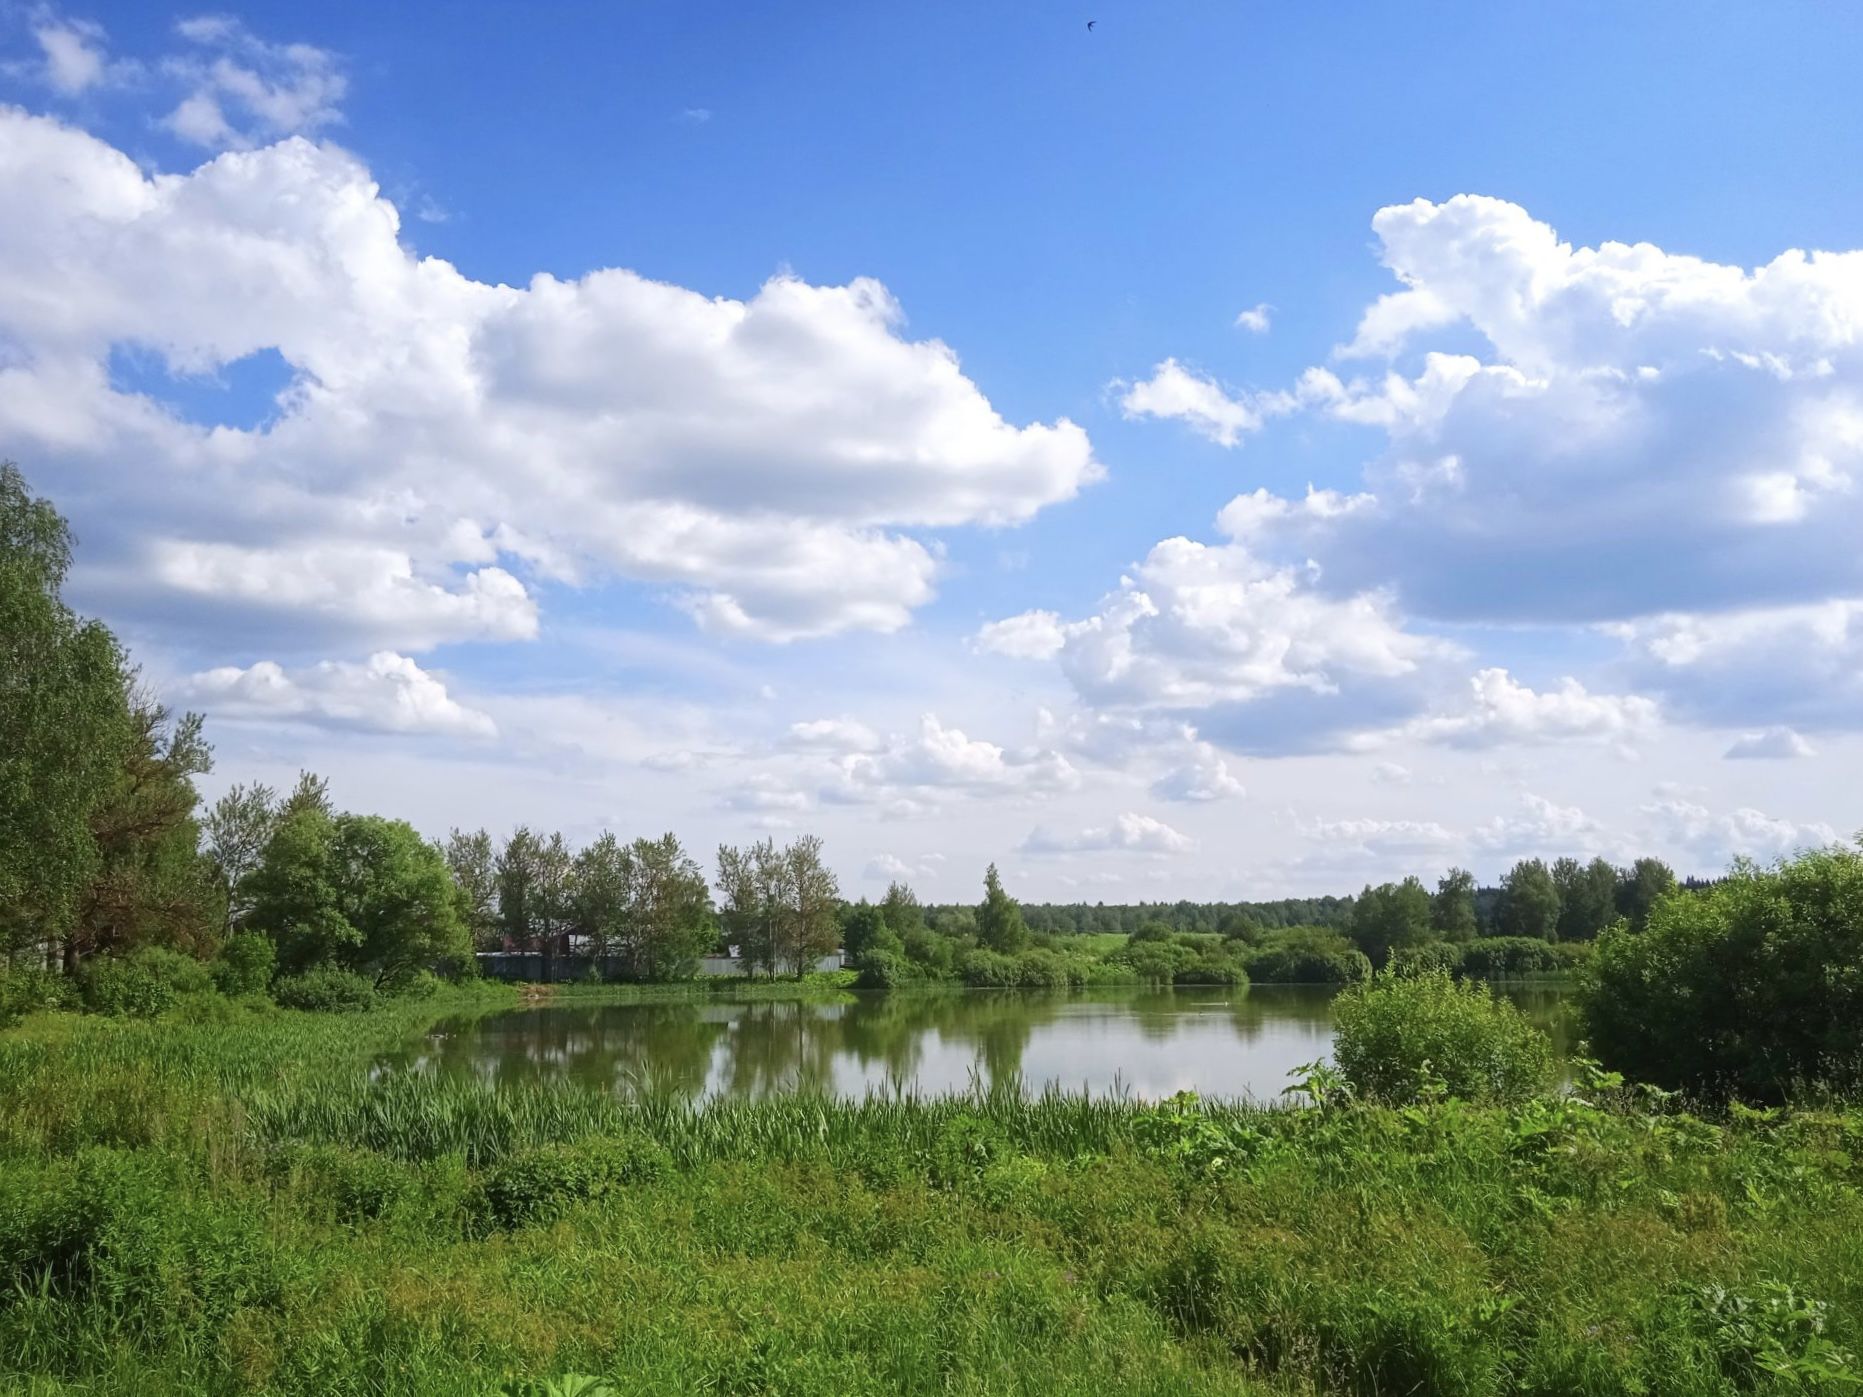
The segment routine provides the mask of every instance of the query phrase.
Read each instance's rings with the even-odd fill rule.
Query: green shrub
[[[1300,984],[1355,984],[1369,979],[1372,973],[1371,962],[1362,952],[1334,936],[1335,945],[1310,942],[1271,945],[1250,953],[1244,962],[1249,979],[1255,983]]]
[[[1011,957],[986,949],[979,948],[965,953],[958,962],[957,969],[958,976],[967,986],[987,988],[1013,988],[1019,984],[1016,961]]]
[[[1077,977],[1068,959],[1052,950],[1030,949],[1022,952],[1014,958],[1017,986],[1028,988],[1066,988],[1077,982]]]
[[[1502,979],[1558,971],[1570,964],[1555,943],[1533,937],[1490,937],[1471,941],[1462,948],[1461,973],[1469,979]]]
[[[277,1002],[287,1008],[328,1012],[355,1012],[373,1008],[378,998],[372,982],[360,975],[334,966],[325,965],[312,968],[295,975],[281,977],[273,983],[272,994]]]
[[[860,956],[857,963],[858,976],[856,982],[858,989],[889,990],[924,981],[927,976],[926,970],[899,953],[883,949],[869,949]]]
[[[1461,972],[1464,946],[1447,942],[1434,942],[1418,946],[1404,947],[1392,951],[1388,967],[1395,976],[1410,977],[1431,973],[1455,975]]]
[[[1175,982],[1177,971],[1192,962],[1193,954],[1186,948],[1168,941],[1154,940],[1133,940],[1108,955],[1107,960],[1129,967],[1133,975],[1142,984],[1169,985]]]
[[[663,1147],[651,1141],[627,1137],[595,1136],[573,1144],[545,1145],[516,1153],[492,1169],[483,1183],[483,1200],[492,1221],[500,1227],[513,1228],[551,1221],[574,1204],[596,1198],[629,1184],[649,1182],[668,1172],[672,1159]]]
[[[254,932],[238,932],[228,937],[210,967],[214,983],[222,994],[232,997],[263,993],[270,984],[276,961],[276,949],[270,938]]]
[[[1456,1097],[1481,1104],[1518,1103],[1544,1091],[1551,1083],[1552,1057],[1550,1041],[1523,1018],[1515,1006],[1479,985],[1455,981],[1439,972],[1405,978],[1386,975],[1344,991],[1335,1001],[1335,1061],[1354,1090],[1362,1097],[1389,1103],[1410,1103],[1439,1088]]]
[[[39,1010],[73,1007],[76,1001],[74,986],[65,976],[38,966],[7,967],[0,964],[0,1028],[7,1027],[28,1013]]]
[[[1708,1095],[1780,1100],[1798,1085],[1820,1083],[1851,1090],[1863,1083],[1863,849],[1839,847],[1810,852],[1767,868],[1741,862],[1723,882],[1699,892],[1680,892],[1656,901],[1642,934],[1618,928],[1602,936],[1582,993],[1581,1012],[1593,1050],[1606,1065],[1638,1080]]]
[[[145,947],[125,956],[101,956],[84,963],[78,980],[84,1007],[91,1012],[121,1017],[152,1018],[172,1009],[182,997],[210,993],[214,984],[207,966],[191,957],[162,947]]]
[[[1223,951],[1207,950],[1197,954],[1189,961],[1175,969],[1172,981],[1178,985],[1213,985],[1246,986],[1249,982],[1249,977],[1241,961],[1234,956]]]

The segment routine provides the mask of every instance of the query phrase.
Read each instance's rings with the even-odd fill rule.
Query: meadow
[[[33,1014],[0,1042],[0,1374],[18,1392],[526,1393],[569,1392],[1697,1393],[1854,1391],[1863,1378],[1863,1112],[1833,1104],[1697,1113],[1589,1068],[1572,1094],[1483,1107],[1431,1093],[1401,1108],[1355,1102],[1326,1068],[1282,1109],[1002,1093],[932,1100],[640,1101],[567,1084],[510,1090],[472,1080],[371,1074],[370,1063],[446,1016],[512,1005],[513,991],[483,986],[336,1016],[226,1003],[202,1021]]]

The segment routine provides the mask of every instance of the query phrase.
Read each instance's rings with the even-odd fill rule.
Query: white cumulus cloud
[[[186,700],[202,705],[210,717],[252,720],[294,720],[329,726],[399,734],[431,734],[488,739],[498,731],[491,716],[453,700],[443,682],[407,657],[381,650],[363,662],[327,661],[291,671],[270,660],[244,667],[219,667],[195,674],[180,687]]]
[[[480,283],[403,245],[400,215],[355,156],[301,139],[221,155],[189,173],[150,175],[105,142],[47,119],[0,110],[0,365],[0,433],[38,486],[66,506],[88,546],[79,573],[110,581],[113,611],[158,622],[182,605],[195,623],[220,601],[296,617],[306,586],[263,587],[272,571],[341,580],[359,549],[383,561],[358,575],[359,596],[392,594],[407,603],[404,635],[371,605],[368,640],[408,649],[431,643],[433,595],[545,579],[578,587],[619,576],[661,589],[711,630],[779,642],[851,629],[896,630],[932,597],[940,545],[908,531],[1021,522],[1101,475],[1084,432],[1069,421],[1013,426],[996,412],[943,343],[905,337],[901,308],[875,280],[823,287],[779,275],[746,300],[715,297],[612,269],[565,281],[542,273],[521,287]],[[179,379],[207,377],[255,355],[274,356],[284,383],[262,425],[192,420],[148,384],[134,392],[113,377],[113,353],[129,347]],[[252,95],[266,123],[318,124],[318,99]],[[188,30],[191,41],[245,53],[246,37],[213,23]],[[515,595],[485,630],[509,635]],[[341,614],[318,583],[312,609]],[[231,588],[198,585],[207,576],[234,576]]]
[[[1154,817],[1134,812],[1124,812],[1109,825],[1069,831],[1056,831],[1043,826],[1031,831],[1020,846],[1022,852],[1037,855],[1108,852],[1129,852],[1163,855],[1185,853],[1195,848],[1195,841]]]

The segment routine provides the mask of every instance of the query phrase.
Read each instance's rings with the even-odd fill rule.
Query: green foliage
[[[568,1392],[567,1374],[598,1374],[614,1392],[779,1391],[801,1394],[1396,1392],[1459,1394],[1837,1392],[1854,1390],[1863,1319],[1856,1239],[1863,1234],[1863,1118],[1853,1109],[1739,1111],[1704,1121],[1580,1064],[1573,1091],[1497,1108],[1438,1098],[1396,1108],[1356,1099],[1324,1068],[1306,1068],[1300,1096],[1272,1110],[1181,1096],[1157,1104],[1061,1095],[621,1102],[605,1086],[376,1073],[384,1056],[474,1002],[452,989],[426,1008],[392,1003],[354,1017],[283,1015],[217,1024],[42,1018],[0,1037],[0,1385],[30,1392]]]
[[[841,947],[846,955],[857,960],[871,951],[880,951],[895,955],[903,954],[904,941],[887,923],[881,909],[863,899],[858,903],[846,907],[840,920]]]
[[[214,983],[219,992],[230,997],[264,993],[270,984],[276,961],[276,949],[269,938],[255,932],[237,932],[226,938],[210,967]]]
[[[499,1227],[519,1227],[552,1221],[573,1205],[601,1198],[612,1190],[657,1178],[671,1167],[666,1150],[651,1142],[626,1138],[594,1137],[571,1144],[543,1145],[516,1153],[493,1168],[484,1179],[483,1194],[489,1218]]]
[[[173,1009],[184,997],[212,992],[214,983],[208,967],[192,957],[162,947],[146,947],[127,955],[97,957],[85,962],[78,980],[83,1006],[91,1012],[120,1017],[151,1018]]]
[[[8,967],[0,962],[0,1029],[8,1028],[26,1014],[41,1010],[73,1007],[77,1001],[71,980],[59,974],[31,965]]]
[[[1608,1066],[1639,1079],[1714,1097],[1732,1095],[1777,1102],[1798,1086],[1821,1083],[1852,1091],[1863,1082],[1863,848],[1832,847],[1766,867],[1741,862],[1725,880],[1700,892],[1671,894],[1653,904],[1643,933],[1620,929],[1602,937],[1583,999],[1583,1014],[1591,1045]]]
[[[1439,972],[1409,978],[1385,977],[1347,989],[1335,1000],[1335,1061],[1355,1092],[1364,1098],[1398,1105],[1423,1100],[1435,1091],[1480,1104],[1517,1103],[1545,1090],[1551,1082],[1551,1043],[1510,1004],[1477,985],[1458,982]]]
[[[1551,941],[1556,939],[1561,907],[1559,891],[1549,870],[1540,859],[1519,861],[1503,879],[1499,907],[1498,928],[1503,936]]]
[[[1436,892],[1431,899],[1430,924],[1435,933],[1446,941],[1461,942],[1473,939],[1478,933],[1475,877],[1469,870],[1453,868],[1439,880]]]
[[[1300,984],[1352,984],[1369,978],[1373,971],[1369,959],[1341,934],[1324,928],[1295,928],[1274,934],[1267,944],[1248,953],[1243,964],[1252,983]]]
[[[1673,872],[1662,860],[1647,857],[1638,859],[1618,880],[1615,899],[1617,913],[1626,919],[1632,931],[1643,931],[1656,904],[1677,891],[1677,882]]]
[[[252,894],[251,927],[271,937],[277,948],[279,969],[292,976],[328,964],[366,977],[375,985],[391,990],[417,972],[449,957],[462,957],[470,952],[469,930],[462,912],[462,899],[442,854],[403,822],[362,815],[331,815],[313,805],[281,820],[258,868],[248,880]]]
[[[991,864],[986,871],[984,900],[976,909],[976,935],[983,946],[996,953],[1010,955],[1023,950],[1028,945],[1029,933],[1019,906],[1004,890],[995,865]]]
[[[379,1000],[375,987],[367,977],[326,962],[292,974],[281,975],[272,983],[272,996],[282,1007],[323,1012],[359,1012],[371,1007]]]
[[[69,527],[48,501],[33,496],[16,466],[0,460],[0,947],[17,948],[67,934],[78,912],[81,895],[99,873],[100,856],[90,821],[120,773],[129,737],[126,664],[114,638],[102,625],[75,617],[59,596],[72,557]]]
[[[1584,943],[1551,943],[1537,938],[1493,937],[1477,939],[1461,949],[1459,973],[1471,979],[1505,979],[1570,971],[1590,958],[1590,947]]]
[[[1389,883],[1364,889],[1354,906],[1349,932],[1352,940],[1375,967],[1384,967],[1393,951],[1419,945],[1431,939],[1432,902],[1429,895],[1418,878],[1408,877],[1401,883]]]

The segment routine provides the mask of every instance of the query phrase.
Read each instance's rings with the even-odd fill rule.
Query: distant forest
[[[1252,902],[1141,902],[1133,904],[1021,902],[1024,919],[1031,932],[1058,935],[1131,933],[1148,924],[1162,924],[1174,933],[1218,933],[1246,922],[1271,930],[1303,926],[1343,929],[1350,924],[1357,899],[1353,895],[1327,896]],[[1499,885],[1478,887],[1474,893],[1477,922],[1482,935],[1500,934],[1500,908],[1504,890]],[[926,907],[927,922],[935,926],[945,924],[954,916],[972,911],[970,904],[933,904]],[[1720,881],[1690,877],[1680,881],[1683,888],[1702,889]]]

